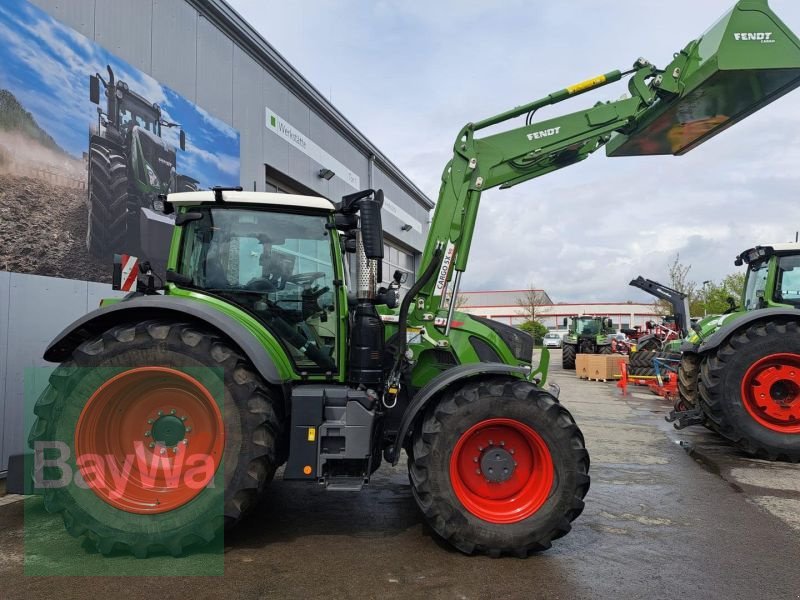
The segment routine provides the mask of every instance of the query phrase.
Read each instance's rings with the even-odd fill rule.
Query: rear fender
[[[204,302],[171,296],[151,295],[129,299],[91,312],[72,323],[57,336],[45,350],[44,359],[51,362],[64,362],[80,344],[122,322],[135,322],[163,318],[175,321],[192,321],[206,326],[231,342],[245,354],[262,377],[271,384],[280,384],[292,379],[292,372],[286,361],[274,360],[273,355],[278,351],[283,352],[277,341],[273,340],[278,350],[269,351],[254,333],[237,320]]]
[[[495,375],[500,374],[530,376],[530,367],[517,367],[499,363],[471,363],[450,368],[432,379],[422,388],[416,394],[408,406],[401,421],[397,437],[387,457],[393,465],[397,464],[403,443],[413,424],[424,411],[430,402],[435,400],[443,391],[452,386],[483,375]]]
[[[794,309],[772,309],[769,308],[750,311],[743,313],[741,317],[733,319],[728,322],[697,346],[695,353],[702,354],[715,350],[721,345],[735,332],[755,322],[768,319],[771,320],[784,318],[800,320],[800,310]],[[681,349],[687,352],[686,344]]]

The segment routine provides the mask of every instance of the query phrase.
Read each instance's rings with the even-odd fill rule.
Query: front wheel
[[[576,367],[576,354],[577,350],[575,345],[564,343],[562,350],[562,368],[568,370],[574,370]]]
[[[512,555],[522,556],[549,548],[552,541],[570,532],[572,521],[581,514],[589,484],[589,458],[583,436],[568,411],[549,394],[523,379],[498,378],[466,383],[458,389],[446,391],[439,401],[430,407],[415,431],[409,469],[413,495],[431,527],[457,549],[467,554]]]

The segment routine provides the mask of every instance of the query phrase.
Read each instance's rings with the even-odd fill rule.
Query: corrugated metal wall
[[[0,399],[0,424],[0,472],[6,471],[9,454],[24,451],[27,434],[24,427],[25,417],[24,379],[26,369],[41,366],[54,366],[41,358],[44,350],[54,337],[75,319],[98,307],[101,298],[119,295],[110,289],[109,285],[49,277],[5,272],[0,272]],[[32,422],[28,414],[28,425]]]

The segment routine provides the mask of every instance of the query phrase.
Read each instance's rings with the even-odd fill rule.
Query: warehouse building
[[[535,309],[536,319],[551,330],[563,330],[563,318],[579,315],[599,316],[611,318],[616,330],[634,328],[638,326],[643,327],[648,320],[660,320],[661,316],[656,312],[654,303],[640,303],[627,301],[615,302],[554,303],[548,294],[543,290],[506,290],[500,291],[459,292],[458,309],[467,313],[494,319],[507,324],[517,326],[529,319],[530,312],[527,307],[532,297],[535,301]]]
[[[15,117],[4,122],[25,122],[26,132],[34,132],[35,143],[48,148],[26,162],[5,135],[0,117],[0,163],[7,161],[12,167],[2,186],[37,189],[29,180],[38,178],[50,196],[72,199],[75,207],[61,213],[42,204],[41,216],[55,221],[31,228],[21,227],[0,251],[0,414],[4,414],[0,443],[0,475],[5,471],[9,454],[21,451],[24,445],[23,382],[26,369],[47,364],[40,359],[45,346],[66,324],[96,307],[101,297],[110,295],[111,256],[92,255],[91,220],[86,225],[87,164],[91,173],[95,152],[86,130],[99,134],[108,127],[104,97],[90,105],[90,77],[98,76],[104,85],[113,74],[125,93],[143,100],[142,106],[156,107],[164,123],[122,109],[121,123],[138,123],[149,138],[163,145],[158,162],[178,170],[178,179],[203,188],[215,185],[239,185],[248,190],[320,195],[337,202],[344,195],[368,188],[385,190],[383,221],[386,237],[386,277],[398,268],[409,274],[406,286],[411,286],[427,233],[431,200],[255,30],[222,0],[4,0],[0,9],[0,111],[14,111]],[[148,205],[140,210],[152,220],[166,221]],[[159,176],[155,161],[148,175],[155,182]],[[68,220],[77,213],[79,222],[74,228]],[[20,256],[3,253],[18,247]],[[54,110],[53,98],[60,98],[58,111]],[[0,195],[0,208],[10,199]],[[39,240],[24,237],[51,234]],[[60,244],[75,250],[60,252]],[[49,153],[59,158],[44,162]]]

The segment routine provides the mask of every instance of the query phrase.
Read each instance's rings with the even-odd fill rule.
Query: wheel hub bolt
[[[175,409],[171,409],[170,412],[171,415],[175,415],[177,411]]]
[[[162,455],[166,453],[166,448],[164,448],[162,447],[159,452]]]
[[[186,431],[187,433],[192,431],[192,428],[190,427],[186,427]]]
[[[146,431],[144,434],[145,437],[150,437],[151,433],[150,431]]]
[[[155,443],[153,442],[152,441],[149,445],[149,449],[150,447],[151,449],[155,447]]]

